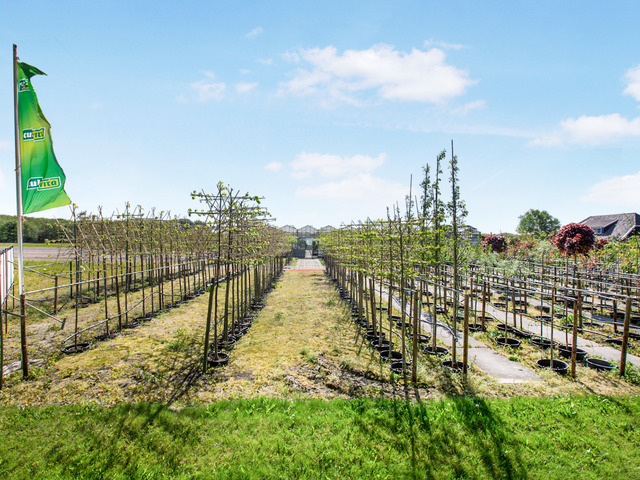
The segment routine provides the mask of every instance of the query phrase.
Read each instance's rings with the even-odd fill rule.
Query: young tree
[[[519,216],[519,223],[516,231],[521,234],[540,234],[549,235],[556,232],[560,227],[561,225],[559,220],[551,215],[545,210],[530,209],[523,215]]]

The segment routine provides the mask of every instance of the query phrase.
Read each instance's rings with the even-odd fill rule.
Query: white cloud
[[[465,116],[469,111],[477,109],[484,109],[486,106],[486,102],[483,100],[478,100],[476,101],[469,102],[462,106],[452,110],[451,114],[455,114]]]
[[[530,145],[559,146],[567,143],[580,144],[594,146],[628,137],[640,137],[640,116],[630,120],[617,113],[608,115],[592,116],[583,115],[576,119],[570,118],[561,121],[559,126],[556,130],[542,134],[529,143]],[[627,85],[623,92],[624,95],[630,95],[640,102],[640,65],[628,70],[625,74]]]
[[[311,65],[311,69],[297,69],[293,79],[281,85],[280,93],[289,93],[300,96],[324,92],[335,100],[357,103],[354,93],[374,90],[380,98],[390,100],[441,103],[465,93],[466,89],[478,82],[468,78],[467,72],[445,63],[446,54],[442,50],[435,48],[425,51],[414,49],[409,53],[397,51],[391,45],[379,44],[365,50],[347,50],[340,56],[334,46],[324,48],[300,49],[299,57]]]
[[[575,120],[570,118],[561,122],[562,131],[567,134],[570,142],[592,145],[598,145],[619,138],[629,136],[640,136],[640,116],[631,121],[617,114],[594,116],[582,116]]]
[[[368,173],[361,173],[337,182],[331,182],[314,186],[301,187],[297,189],[296,195],[303,197],[311,197],[327,199],[356,199],[364,201],[373,202],[377,205],[384,206],[393,204],[398,200],[404,198],[406,188],[399,184],[391,182],[374,176]]]
[[[288,51],[281,55],[281,56],[285,61],[290,62],[294,62],[296,63],[300,61],[300,56],[297,52],[293,51]]]
[[[370,172],[381,166],[386,161],[386,154],[382,153],[375,158],[364,155],[344,156],[303,152],[296,157],[294,161],[289,164],[294,171],[292,175],[296,178],[303,178],[315,175],[322,177],[330,177],[351,176],[365,172]]]
[[[250,70],[246,69],[241,69],[239,72],[242,74],[247,74],[251,72]]]
[[[270,170],[274,172],[277,172],[283,168],[284,164],[280,162],[272,162],[264,166],[265,169]]]
[[[246,38],[251,40],[263,32],[263,30],[262,28],[258,26],[253,30],[245,35]]]
[[[626,72],[625,77],[627,82],[627,86],[623,92],[626,95],[630,95],[637,100],[640,101],[640,65],[630,69]]]
[[[201,80],[190,84],[190,87],[198,93],[198,97],[199,101],[204,102],[211,100],[218,100],[222,99],[226,86],[224,82],[214,83],[209,83],[205,80]]]
[[[268,59],[257,59],[256,61],[264,65],[271,65],[273,64],[273,60],[270,58]]]
[[[635,210],[640,202],[640,171],[636,174],[614,177],[598,183],[592,186],[589,191],[582,199],[584,201],[621,207],[628,207]]]
[[[448,42],[428,40],[424,42],[423,47],[427,48],[430,47],[437,46],[435,47],[440,47],[446,49],[459,50],[467,47],[465,45],[448,43]]]
[[[4,141],[0,140],[0,150],[7,150],[11,148],[13,144],[13,143],[8,141]]]
[[[251,83],[241,82],[235,85],[235,87],[237,92],[240,93],[245,93],[249,92],[255,88],[259,84],[257,83]]]
[[[630,120],[616,113],[611,115],[589,116],[584,115],[576,119],[571,118],[561,121],[559,129],[539,136],[530,143],[531,145],[558,146],[567,143],[594,146],[621,139],[625,137],[635,137],[640,136],[640,117]]]

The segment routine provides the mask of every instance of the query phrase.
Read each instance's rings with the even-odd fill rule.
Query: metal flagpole
[[[22,188],[19,121],[17,65],[17,47],[14,43],[13,48],[13,69],[14,91],[14,113],[15,145],[16,179],[17,213],[18,264],[19,268],[18,277],[21,309],[20,316],[21,355],[23,375],[26,379],[29,373],[26,337],[26,304],[24,280],[23,255],[23,246],[22,223],[23,219]]]

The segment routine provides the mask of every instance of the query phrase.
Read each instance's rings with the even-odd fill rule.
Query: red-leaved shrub
[[[501,253],[507,250],[507,242],[504,236],[498,235],[489,234],[482,240],[482,245],[485,250],[488,245],[492,250],[493,252],[497,253]]]
[[[594,246],[596,241],[594,232],[592,228],[584,224],[571,223],[562,227],[553,238],[553,242],[561,254],[570,256],[581,255],[587,256]]]

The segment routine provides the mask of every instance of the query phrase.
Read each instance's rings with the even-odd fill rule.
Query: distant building
[[[472,245],[476,245],[480,243],[480,233],[478,229],[469,225],[464,225],[462,231],[462,237],[466,240]]]
[[[626,239],[633,235],[640,233],[640,216],[636,213],[623,213],[621,214],[605,215],[591,216],[580,222],[587,225],[592,228],[597,236],[601,238],[616,238],[622,240]]]

